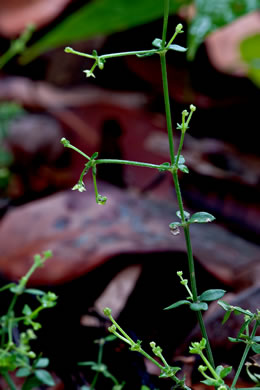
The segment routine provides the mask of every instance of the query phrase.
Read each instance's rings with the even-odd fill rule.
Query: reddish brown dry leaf
[[[0,269],[2,274],[12,279],[17,279],[26,273],[33,259],[33,255],[51,249],[54,255],[52,259],[48,260],[43,268],[37,271],[31,278],[31,284],[55,284],[74,279],[94,269],[112,257],[124,253],[154,253],[170,251],[185,252],[185,242],[183,234],[173,237],[170,233],[168,225],[173,219],[178,206],[174,201],[170,202],[153,201],[115,188],[104,183],[99,183],[99,189],[102,194],[108,197],[107,205],[101,206],[96,204],[93,191],[89,185],[86,195],[73,191],[66,191],[21,207],[8,213],[1,222],[0,229]],[[259,279],[259,247],[236,236],[215,224],[211,224],[207,227],[197,224],[196,228],[191,228],[191,235],[193,244],[194,254],[207,270],[223,281],[238,289],[256,283]]]
[[[39,28],[53,20],[57,16],[61,13],[66,6],[71,0],[1,0],[0,25],[0,34],[6,37],[11,38],[21,33],[28,24],[31,23],[35,24]]]

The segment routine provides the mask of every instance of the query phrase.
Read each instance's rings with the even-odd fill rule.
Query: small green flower
[[[92,70],[84,70],[83,72],[85,73],[87,78],[90,77],[96,78],[95,77],[95,76]]]
[[[82,192],[86,191],[86,190],[85,186],[83,182],[79,183],[78,183],[75,185],[74,186],[72,189],[73,190],[79,190],[77,191]]]

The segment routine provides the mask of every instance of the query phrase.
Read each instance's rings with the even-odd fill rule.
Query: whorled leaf
[[[176,308],[182,305],[190,304],[191,303],[187,300],[182,300],[178,301],[171,305],[165,308],[164,309],[164,310],[168,310]]]
[[[223,297],[226,292],[225,290],[221,289],[210,289],[208,290],[207,290],[200,295],[199,298],[200,301],[212,301],[217,300]]]
[[[194,302],[190,304],[190,309],[194,311],[201,311],[201,310],[205,311],[209,308],[208,307],[207,303],[203,302]]]
[[[211,222],[216,219],[215,218],[214,216],[206,212],[198,212],[194,214],[193,214],[189,220],[189,223],[206,223]]]

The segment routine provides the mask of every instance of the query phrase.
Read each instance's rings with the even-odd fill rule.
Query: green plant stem
[[[94,161],[97,164],[118,164],[134,166],[150,168],[160,169],[161,167],[160,165],[148,163],[125,160],[109,159],[99,159]]]
[[[209,339],[207,333],[205,325],[201,311],[197,311],[196,314],[199,325],[201,331],[202,337],[206,339],[206,350],[208,359],[213,368],[215,368],[215,365],[212,351]]]
[[[181,136],[178,150],[177,155],[175,162],[175,166],[178,167],[178,164],[181,152],[183,145],[185,134],[185,133],[183,130],[181,133]]]
[[[197,288],[194,263],[193,252],[191,242],[189,229],[189,225],[185,223],[185,218],[183,204],[177,171],[175,170],[173,173],[173,179],[178,203],[182,221],[184,225],[183,227],[184,231],[186,245],[187,249],[188,263],[190,279],[193,300],[195,303],[198,299]],[[207,340],[206,346],[207,356],[210,363],[215,368],[214,360],[204,321],[202,316],[201,311],[196,312],[196,313],[202,336]]]
[[[169,144],[171,163],[173,166],[174,162],[174,147],[173,132],[171,114],[170,101],[169,97],[168,82],[167,76],[166,59],[166,53],[162,53],[161,55],[160,53],[161,70],[162,76],[163,89],[164,97],[165,108],[167,127],[168,134]]]
[[[164,0],[164,9],[163,24],[162,41],[162,45],[164,48],[166,44],[167,30],[168,23],[169,11],[169,0]]]
[[[102,362],[103,352],[103,345],[105,344],[100,343],[99,345],[98,358],[97,363],[99,366]],[[91,384],[90,390],[94,389],[98,378],[100,373],[98,370],[95,375]]]
[[[240,375],[241,371],[243,367],[248,354],[250,350],[251,346],[250,344],[247,344],[242,357],[238,368],[235,376],[232,383],[231,388],[231,389],[234,388]],[[259,324],[257,320],[253,328],[251,335],[251,339],[255,336],[257,328],[259,325]]]
[[[215,370],[208,360],[204,355],[202,351],[199,354],[202,359],[208,368],[212,375],[216,380],[220,380],[221,379],[218,374],[217,374]],[[206,375],[205,372],[204,375]]]
[[[14,50],[10,49],[4,53],[0,58],[0,69],[2,69],[16,54],[16,52]]]
[[[8,372],[6,371],[2,371],[2,374],[4,378],[10,389],[11,390],[16,390],[16,387]]]
[[[131,51],[126,52],[114,53],[106,54],[98,56],[98,57],[100,60],[104,60],[113,58],[129,56],[135,55],[139,55],[154,54],[160,53],[161,50],[159,49],[151,49],[151,50]],[[64,52],[74,54],[91,59],[96,60],[97,58],[96,56],[77,51],[69,47],[67,47]]]
[[[83,156],[88,160],[90,160],[90,157],[79,149],[74,146],[70,144],[65,147],[67,147],[77,152]]]
[[[189,270],[191,286],[192,293],[194,302],[196,302],[198,298],[197,292],[195,272],[194,262],[191,243],[189,230],[189,226],[185,224],[185,218],[183,205],[181,193],[179,183],[177,170],[175,169],[173,172],[173,179],[180,212],[182,221],[184,225],[184,231],[187,250]],[[169,92],[168,87],[168,83],[166,61],[166,53],[160,53],[161,69],[163,86],[165,107],[168,134],[171,164],[174,165],[175,156],[174,155],[174,145],[172,125]],[[211,349],[204,322],[202,316],[201,312],[197,312],[197,316],[202,335],[206,339],[207,343],[206,347],[208,358],[212,366],[215,367],[215,366]],[[162,41],[164,41],[164,35],[166,36],[167,23],[166,18],[168,21],[168,16],[169,0],[164,0],[164,21],[163,34]]]

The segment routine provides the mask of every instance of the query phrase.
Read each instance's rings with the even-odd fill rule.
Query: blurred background
[[[181,314],[188,319],[185,326],[174,325],[179,335],[178,340],[169,340],[175,315],[171,312],[155,318],[162,308],[182,297],[183,291],[175,286],[178,267],[185,268],[185,248],[182,235],[172,238],[168,228],[178,208],[170,175],[153,170],[117,165],[99,165],[97,174],[100,193],[108,197],[107,206],[96,206],[91,177],[86,176],[87,192],[82,194],[69,191],[77,183],[85,162],[82,156],[63,147],[60,142],[62,136],[89,155],[98,151],[101,158],[126,159],[160,164],[169,160],[168,145],[159,59],[155,56],[143,58],[131,56],[108,60],[102,70],[95,70],[95,78],[87,78],[83,70],[89,70],[93,64],[92,60],[63,52],[67,45],[80,52],[104,54],[152,48],[152,41],[162,35],[163,2],[156,0],[31,0],[1,0],[0,11],[0,270],[2,282],[19,278],[26,272],[34,254],[51,248],[54,258],[30,280],[33,285],[52,286],[60,297],[60,303],[53,317],[57,320],[47,338],[57,343],[55,355],[46,345],[44,331],[38,346],[52,356],[53,369],[61,380],[61,388],[79,388],[80,374],[75,367],[76,355],[84,355],[87,345],[91,356],[93,339],[106,331],[101,306],[111,303],[119,319],[141,338],[157,337],[167,345],[167,354],[173,358],[185,352],[179,348],[194,330],[195,319],[185,311]],[[260,169],[259,146],[260,26],[259,0],[171,0],[168,39],[172,36],[178,23],[182,23],[185,32],[177,37],[176,43],[189,48],[186,53],[171,51],[167,54],[169,88],[174,129],[181,120],[181,112],[193,103],[197,108],[185,140],[183,152],[190,174],[181,173],[180,180],[185,207],[189,211],[205,210],[217,217],[217,223],[203,228],[192,227],[199,282],[202,291],[213,283],[233,292],[230,297],[255,309],[259,303],[259,246],[260,217],[259,202]],[[213,324],[222,322],[216,308],[207,318],[220,354],[227,349],[224,334],[218,334]],[[130,356],[132,372],[129,387],[136,383],[145,383],[143,363],[134,367]],[[121,376],[127,375],[116,350],[112,353]],[[75,330],[77,341],[67,340],[67,327]],[[71,352],[69,361],[63,362],[64,343]],[[86,344],[79,354],[78,350],[83,337]],[[175,144],[179,142],[179,132],[174,130]],[[86,298],[82,304],[82,293]],[[239,325],[235,323],[231,332]],[[236,356],[232,348],[231,357]]]

